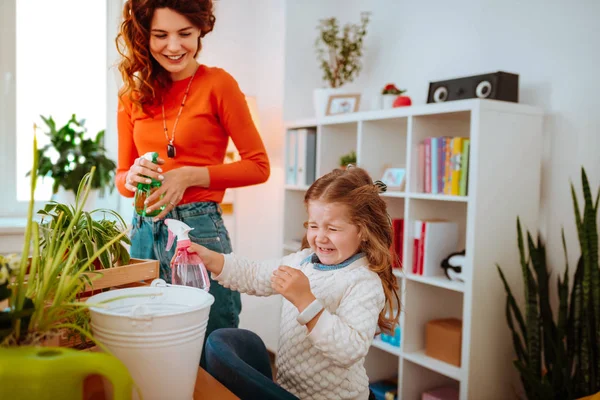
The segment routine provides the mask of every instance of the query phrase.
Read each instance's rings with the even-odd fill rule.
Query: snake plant
[[[562,242],[565,255],[565,269],[562,277],[557,278],[558,312],[556,321],[552,310],[549,287],[550,276],[546,260],[546,248],[539,235],[535,241],[527,231],[527,256],[520,222],[517,217],[517,232],[520,263],[524,281],[525,303],[524,313],[519,308],[501,268],[496,265],[507,294],[506,316],[516,354],[514,364],[519,373],[528,400],[543,399],[574,399],[597,393],[600,389],[600,269],[598,258],[598,248],[599,242],[597,221],[600,192],[593,198],[586,172],[582,167],[581,174],[583,197],[583,209],[581,209],[575,189],[571,182],[571,191],[581,255],[578,260],[570,293],[568,260],[564,229],[562,233]]]

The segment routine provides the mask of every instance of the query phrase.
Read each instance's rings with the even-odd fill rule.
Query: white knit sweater
[[[312,292],[325,308],[316,325],[309,334],[308,329],[297,322],[298,311],[295,306],[284,298],[281,313],[280,332],[277,356],[277,381],[281,386],[301,399],[327,400],[340,399],[369,399],[368,379],[364,366],[364,360],[376,332],[378,316],[385,304],[383,288],[379,276],[368,269],[367,258],[363,257],[340,269],[329,271],[316,270],[311,262],[299,264],[312,253],[309,248],[277,260],[256,262],[230,254],[226,255],[222,274],[213,277],[226,287],[245,293],[261,296],[276,294],[271,287],[271,273],[281,265],[287,265],[301,270],[309,279]]]

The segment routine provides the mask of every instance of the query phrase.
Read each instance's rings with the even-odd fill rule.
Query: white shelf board
[[[461,112],[482,109],[514,113],[536,115],[540,115],[544,112],[541,108],[519,103],[515,103],[497,100],[483,99],[464,99],[440,103],[422,104],[396,108],[365,111],[333,116],[327,116],[320,118],[312,118],[287,122],[285,125],[287,129],[294,129],[308,127],[314,127],[318,125],[330,125],[348,123],[356,123],[360,121],[400,118],[411,116],[423,116],[428,115]]]
[[[307,185],[285,185],[285,189],[287,190],[300,191],[305,191],[310,187]]]
[[[464,292],[465,288],[465,284],[463,282],[450,280],[444,276],[426,276],[416,275],[409,273],[404,274],[406,279],[430,285],[439,287],[458,292]]]
[[[431,370],[440,374],[451,378],[460,382],[461,380],[461,368],[447,363],[428,356],[425,354],[424,350],[418,350],[420,351],[406,353],[406,352],[402,353],[402,357],[407,360],[421,366]]]
[[[286,129],[296,129],[305,128],[316,127],[317,125],[317,120],[314,118],[306,118],[308,119],[295,120],[285,124]]]
[[[407,197],[407,194],[405,192],[397,191],[388,191],[390,192],[385,192],[381,194],[381,196],[386,197],[403,198]]]
[[[415,199],[421,199],[430,200],[443,201],[464,202],[468,202],[468,196],[460,196],[440,194],[422,193],[409,193],[407,197]]]
[[[392,345],[388,343],[384,342],[379,338],[375,338],[372,343],[372,346],[382,350],[393,355],[400,356],[401,352],[400,348]]]

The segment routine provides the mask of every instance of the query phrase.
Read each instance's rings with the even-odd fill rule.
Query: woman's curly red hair
[[[166,89],[171,83],[170,76],[151,55],[149,47],[151,22],[156,9],[163,8],[168,8],[184,16],[196,27],[201,31],[198,41],[198,50],[194,57],[196,57],[201,48],[201,38],[213,30],[216,19],[213,12],[213,0],[127,0],[124,5],[123,12],[123,21],[120,27],[120,31],[116,38],[117,49],[122,58],[118,65],[124,84],[119,93],[119,97],[128,96],[133,103],[145,110],[145,106],[154,103],[157,89]]]

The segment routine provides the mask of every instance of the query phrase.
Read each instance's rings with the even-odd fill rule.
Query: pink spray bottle
[[[167,252],[172,247],[175,237],[177,237],[177,244],[175,258],[172,265],[172,285],[181,285],[199,288],[208,292],[210,287],[210,282],[206,268],[199,256],[194,253],[189,253],[187,250],[191,243],[188,234],[193,228],[180,221],[172,219],[165,219],[165,223],[168,228],[168,242],[166,248]]]

